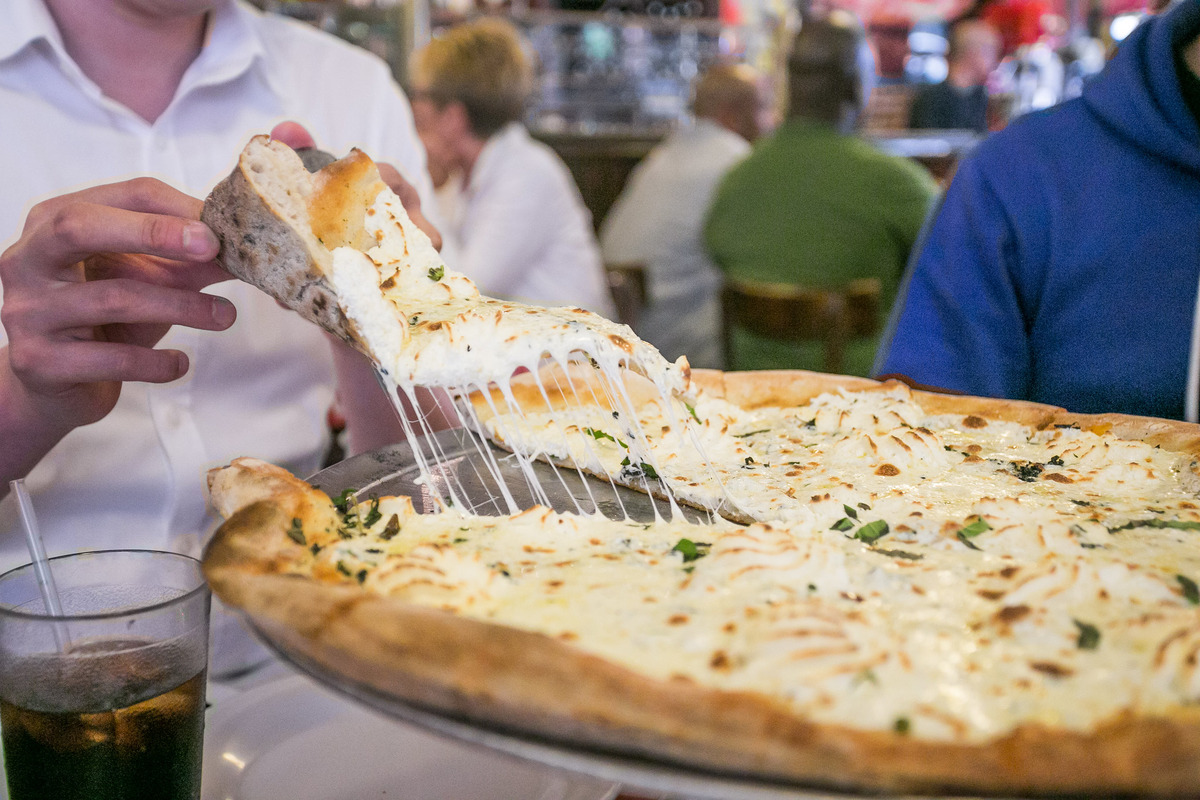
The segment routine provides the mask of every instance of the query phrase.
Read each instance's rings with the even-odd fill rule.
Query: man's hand
[[[435,248],[440,251],[442,247],[442,238],[440,233],[424,215],[421,208],[421,200],[416,190],[391,164],[377,163],[380,175],[383,180],[400,199],[406,211],[415,224],[429,236]],[[316,146],[315,141],[309,132],[299,123],[288,121],[276,125],[271,132],[271,137],[297,150]]]
[[[228,300],[199,292],[201,288],[230,277],[213,262],[219,249],[216,237],[199,219],[202,202],[153,179],[143,178],[88,189],[34,205],[18,240],[0,256],[0,279],[4,292],[0,318],[9,340],[0,356],[0,440],[21,445],[0,456],[0,478],[23,475],[55,442],[73,428],[99,420],[114,407],[124,381],[169,382],[186,374],[189,360],[181,351],[153,349],[173,324],[205,330],[224,330],[234,322],[235,310]]]

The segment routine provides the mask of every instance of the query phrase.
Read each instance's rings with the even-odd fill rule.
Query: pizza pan
[[[483,723],[407,702],[352,680],[292,650],[271,636],[270,631],[249,621],[265,644],[283,659],[320,682],[372,708],[435,733],[527,761],[621,784],[629,790],[669,797],[703,800],[844,800],[852,796],[749,776],[709,772],[700,767],[657,761],[578,745]],[[405,495],[412,497],[417,508],[428,513],[438,507],[430,487],[420,481],[413,450],[405,443],[347,459],[308,478],[309,482],[332,496],[352,488],[361,500],[368,496]],[[456,480],[465,500],[477,514],[506,514],[487,464],[493,457],[519,506],[534,504],[514,457],[495,448],[490,455],[463,430],[436,433],[429,444],[440,449],[439,479]],[[556,511],[571,511],[594,500],[602,513],[623,519],[622,509],[639,522],[655,519],[655,501],[643,494],[596,479],[587,479],[587,487],[578,475],[539,463],[532,466]],[[661,501],[657,510],[663,517],[669,513]]]

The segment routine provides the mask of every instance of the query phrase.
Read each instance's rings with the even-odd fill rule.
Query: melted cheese
[[[1140,443],[1068,428],[1037,432],[1013,423],[926,415],[903,388],[889,392],[824,394],[803,407],[743,410],[701,395],[693,408],[643,403],[639,420],[620,419],[602,404],[568,406],[549,414],[499,415],[488,422],[493,434],[524,449],[612,473],[654,456],[661,478],[713,506],[730,501],[760,521],[745,527],[721,521],[698,526],[679,519],[643,524],[533,509],[508,518],[406,514],[397,535],[382,548],[370,535],[338,542],[318,555],[367,570],[366,588],[551,636],[659,679],[687,678],[716,688],[767,693],[812,720],[954,741],[986,741],[1023,724],[1038,723],[1085,731],[1126,713],[1155,715],[1200,700],[1200,618],[1191,581],[1200,581],[1199,506],[1179,455]],[[699,557],[685,562],[678,542],[693,541]]]

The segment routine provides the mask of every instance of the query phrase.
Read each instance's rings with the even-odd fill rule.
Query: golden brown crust
[[[217,533],[205,556],[205,570],[218,597],[244,610],[279,646],[372,689],[448,714],[581,745],[658,758],[708,769],[832,788],[892,792],[1057,793],[1186,796],[1200,792],[1200,708],[1179,708],[1164,717],[1121,717],[1084,733],[1029,724],[985,743],[948,743],[887,731],[868,731],[814,723],[792,714],[784,704],[758,694],[715,690],[684,680],[655,680],[588,654],[560,640],[367,593],[351,582],[327,583],[283,574],[304,566],[305,548],[287,539],[284,530],[298,514],[304,527],[324,525],[333,509],[325,495],[259,461],[238,460],[235,473],[217,473],[212,482],[214,497],[245,481],[252,487],[222,507],[238,509]],[[1200,443],[1195,426],[1117,415],[1074,415],[1049,406],[919,393],[921,405],[934,413],[977,415],[1041,425],[1070,424],[1141,438],[1194,455]],[[775,403],[799,403],[829,389],[879,390],[883,384],[807,373],[719,373],[697,370],[692,379],[706,391],[749,404],[766,395]]]
[[[333,508],[327,496],[312,488],[303,489],[254,464],[241,463],[236,469],[259,487],[274,486],[279,494],[243,505],[218,531],[205,555],[205,573],[220,599],[245,611],[278,645],[350,680],[395,697],[448,714],[578,744],[672,760],[709,769],[846,789],[917,792],[1090,792],[1183,795],[1200,788],[1200,709],[1181,709],[1170,718],[1116,719],[1087,734],[1028,725],[987,744],[958,744],[924,740],[901,734],[810,723],[789,712],[784,705],[760,694],[713,690],[686,680],[653,680],[543,635],[495,625],[365,592],[350,581],[322,582],[288,573],[304,569],[307,551],[284,533],[298,513],[304,528],[320,526]]]

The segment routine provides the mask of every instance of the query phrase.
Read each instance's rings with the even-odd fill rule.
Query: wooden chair
[[[605,269],[609,286],[617,311],[618,321],[636,329],[640,310],[645,305],[647,292],[645,266],[637,261],[632,263],[606,264]]]
[[[722,289],[723,341],[728,369],[738,369],[732,342],[733,327],[741,328],[761,337],[791,343],[819,341],[824,344],[822,370],[835,374],[842,370],[846,342],[853,337],[872,336],[877,333],[881,285],[878,279],[855,280],[840,290],[819,289],[783,284],[728,280]]]

